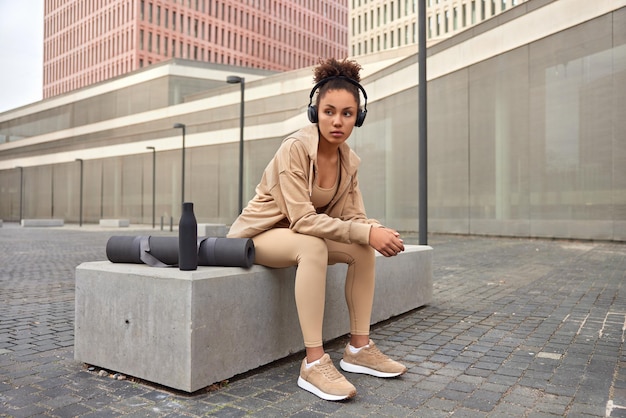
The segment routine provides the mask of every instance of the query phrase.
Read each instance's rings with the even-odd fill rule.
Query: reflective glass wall
[[[431,231],[454,233],[625,240],[626,156],[626,130],[623,116],[626,112],[626,65],[625,13],[623,9],[429,82],[429,227]]]

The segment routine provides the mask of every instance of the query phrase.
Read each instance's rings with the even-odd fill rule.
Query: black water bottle
[[[196,270],[198,264],[197,241],[197,223],[193,209],[193,203],[189,202],[183,203],[182,213],[179,224],[179,269],[185,271]]]

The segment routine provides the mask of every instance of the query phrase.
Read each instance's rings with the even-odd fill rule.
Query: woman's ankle
[[[350,341],[350,345],[355,348],[360,348],[365,346],[369,344],[369,335],[351,335]]]
[[[323,346],[318,346],[320,347],[306,347],[306,360],[309,364],[322,358],[322,357],[325,353]]]

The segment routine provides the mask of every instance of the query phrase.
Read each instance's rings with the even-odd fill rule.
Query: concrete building
[[[531,0],[428,48],[428,232],[626,241],[626,82],[626,0]],[[187,128],[186,199],[194,202],[198,222],[231,223],[237,215],[237,197],[240,87],[226,84],[228,74],[246,76],[245,95],[244,202],[251,198],[264,168],[285,136],[308,123],[306,113],[312,81],[312,67],[272,74],[257,69],[175,60],[133,71],[132,74],[0,114],[0,219],[9,222],[25,218],[62,218],[67,222],[78,222],[81,212],[85,223],[97,223],[102,218],[125,218],[134,223],[151,224],[153,180],[156,185],[156,215],[179,217],[181,189],[181,132],[172,125],[183,122]],[[363,67],[362,82],[368,94],[368,116],[362,128],[356,128],[349,142],[363,160],[359,176],[368,215],[404,232],[418,229],[418,56],[413,45],[357,57]],[[156,161],[156,179],[152,177],[153,155]]]
[[[316,64],[319,57],[335,56],[344,58],[347,54],[347,1],[324,0],[110,0],[105,2],[98,0],[45,0],[43,97],[48,98],[122,75],[155,63],[174,58],[271,70],[287,71]]]
[[[418,45],[418,30],[417,26],[418,10],[418,0],[350,0],[350,10],[349,45],[351,56],[358,56],[375,53],[408,45]],[[427,40],[427,45],[430,46],[494,17],[528,0],[426,0]]]

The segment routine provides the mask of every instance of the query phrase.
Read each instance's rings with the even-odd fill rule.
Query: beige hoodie
[[[267,230],[283,224],[296,232],[345,243],[369,244],[370,226],[381,226],[379,222],[366,216],[361,193],[358,186],[357,171],[360,159],[345,142],[339,146],[341,163],[340,182],[337,192],[323,213],[317,213],[311,201],[314,177],[317,167],[317,152],[319,137],[317,125],[310,125],[290,135],[285,139],[264,171],[261,181],[256,188],[256,194],[230,228],[228,237],[237,238],[251,238]]]

